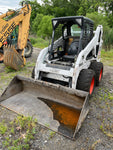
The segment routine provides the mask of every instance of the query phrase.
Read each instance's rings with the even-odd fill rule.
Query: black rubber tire
[[[89,68],[93,70],[94,70],[95,74],[95,78],[96,86],[100,86],[99,85],[102,79],[103,75],[103,63],[95,61],[93,61],[90,66]]]
[[[0,58],[0,63],[3,63],[3,59]],[[3,50],[1,49],[0,48],[0,53],[3,54]],[[0,56],[1,56],[1,55],[0,54]]]
[[[31,74],[31,78],[33,78],[34,80],[35,76],[35,65],[34,67]]]
[[[94,90],[95,84],[95,72],[93,70],[89,69],[85,69],[81,70],[81,71],[78,78],[77,83],[77,89],[84,91],[89,92],[89,93],[91,96]],[[90,94],[90,89],[92,82],[93,79],[94,81],[94,86],[92,91]]]
[[[33,51],[33,47],[30,41],[27,41],[27,45],[25,49],[25,58],[27,58],[31,56]]]

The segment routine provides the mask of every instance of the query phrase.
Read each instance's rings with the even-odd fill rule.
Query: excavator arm
[[[4,19],[3,18],[11,15],[14,14],[15,11],[13,10],[14,11],[9,11],[1,15],[0,14],[0,19]]]
[[[5,40],[7,40],[7,38],[13,31],[17,25],[19,25],[18,38],[17,47],[17,51],[14,46],[12,46],[4,47],[4,63],[5,65],[10,67],[16,70],[18,70],[25,65],[24,50],[25,46],[26,47],[28,35],[29,33],[29,24],[31,12],[31,6],[29,4],[25,4],[15,16],[12,16],[14,17],[8,20],[8,21],[4,19],[6,16],[9,16],[15,13],[15,11],[10,11],[6,13],[1,15],[0,18],[0,47],[2,46]]]

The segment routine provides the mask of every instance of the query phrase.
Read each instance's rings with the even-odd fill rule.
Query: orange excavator
[[[24,66],[26,62],[24,55],[25,48],[27,44],[27,41],[29,32],[30,20],[31,10],[31,6],[27,3],[22,3],[22,8],[15,11],[8,11],[7,13],[0,15],[0,47],[3,47],[3,52],[4,52],[3,56],[4,62],[5,65],[12,68],[16,70],[18,70]],[[4,43],[7,39],[8,37],[19,24],[18,39],[17,43],[17,47],[16,50],[14,45],[6,45],[5,47]],[[0,50],[0,54],[2,58],[2,54]],[[8,21],[7,19],[8,17]]]

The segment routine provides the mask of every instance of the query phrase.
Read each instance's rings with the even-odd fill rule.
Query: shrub
[[[52,24],[51,19],[55,17],[46,15],[45,17],[44,15],[38,27],[37,35],[42,37],[43,38],[47,38],[51,37],[52,33]]]
[[[38,27],[43,17],[43,14],[37,14],[36,18],[33,20],[32,25],[32,29],[33,33],[37,33],[38,29]]]
[[[93,13],[87,14],[86,16],[94,21],[94,28],[95,30],[98,25],[102,25],[103,27],[103,43],[104,41],[103,45],[105,49],[106,50],[110,50],[111,46],[112,44],[113,46],[113,36],[112,38],[113,33],[113,29],[111,29],[108,25],[107,21],[107,17],[100,13],[95,12]]]

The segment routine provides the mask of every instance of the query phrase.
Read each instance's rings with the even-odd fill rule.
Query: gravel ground
[[[80,130],[77,134],[75,140],[73,141],[57,133],[52,134],[51,135],[52,131],[38,124],[37,124],[35,137],[34,140],[30,140],[31,146],[30,150],[113,150],[113,94],[113,67],[108,66],[104,66],[104,74],[103,79],[99,87],[96,87],[92,97],[91,97],[89,101],[90,105],[90,109],[85,121],[84,121]],[[3,76],[9,76],[9,73],[5,73],[5,69],[3,64],[0,64],[0,96],[5,88],[6,88],[12,77],[10,78],[4,79]],[[14,119],[14,118],[18,115],[13,112],[0,106],[0,122],[4,120],[8,123],[10,121]],[[35,63],[37,57],[40,50],[36,48],[35,47],[33,52],[32,57],[28,58],[26,62],[31,62]],[[31,72],[33,67],[29,65],[26,70],[27,73],[23,72],[17,72],[17,74],[20,74],[29,77],[31,76]],[[1,134],[0,137],[0,150],[4,150],[2,144],[4,138]]]

